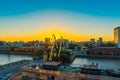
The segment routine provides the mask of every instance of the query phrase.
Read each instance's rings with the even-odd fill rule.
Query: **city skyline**
[[[102,0],[98,1],[94,0],[91,1],[87,0],[79,0],[71,1],[73,0],[68,1],[60,0],[61,1],[51,0],[52,1],[46,0],[35,0],[37,1],[29,0],[23,0],[17,1],[13,0],[9,1],[10,0],[6,0],[4,1],[0,1],[0,40],[9,41],[23,41],[40,40],[44,40],[45,37],[51,37],[52,34],[55,34],[58,39],[61,36],[70,40],[77,41],[88,41],[92,38],[95,38],[96,40],[100,37],[103,37],[104,41],[113,41],[114,37],[114,29],[115,27],[120,25],[120,18],[119,3],[120,1],[116,0],[106,1]]]

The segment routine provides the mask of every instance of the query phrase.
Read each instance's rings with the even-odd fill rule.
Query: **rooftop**
[[[114,30],[119,28],[120,30],[120,26],[116,26],[118,27],[114,28]]]

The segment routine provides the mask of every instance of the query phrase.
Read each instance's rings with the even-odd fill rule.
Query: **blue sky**
[[[39,32],[41,32],[46,29],[49,31],[47,32],[53,32],[48,30],[51,28],[55,28],[54,29],[53,34],[55,30],[60,29],[67,34],[72,35],[76,35],[77,37],[81,37],[81,39],[80,41],[86,40],[90,38],[94,38],[102,37],[106,40],[113,40],[113,30],[116,26],[120,25],[120,14],[119,5],[120,1],[118,0],[1,0],[0,3],[0,32],[1,40],[10,40],[8,41],[16,40],[23,40],[23,39],[26,35],[30,41],[30,39],[40,39],[36,37],[34,38],[32,36],[41,35]],[[65,32],[64,29],[68,29],[69,30]],[[52,26],[57,26],[55,27],[50,27]],[[30,33],[32,33],[31,37],[30,34]],[[21,32],[22,30],[22,34]]]
[[[88,14],[97,16],[101,16],[120,17],[120,13],[119,6],[120,1],[118,0],[1,0],[0,3],[0,16],[5,16],[20,15],[30,13],[36,11],[46,10],[53,9],[68,10],[68,11],[79,12],[84,14]]]

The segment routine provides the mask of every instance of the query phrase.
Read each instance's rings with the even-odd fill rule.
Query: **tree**
[[[44,52],[44,50],[40,49],[38,49],[35,53],[36,56],[41,57],[43,56]]]
[[[69,55],[68,51],[63,51],[62,53],[61,51],[60,59],[62,60],[63,64],[68,63],[70,63],[70,53]]]

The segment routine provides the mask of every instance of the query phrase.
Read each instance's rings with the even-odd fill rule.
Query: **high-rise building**
[[[117,45],[118,44],[119,49],[120,47],[120,26],[119,26],[115,28],[114,29],[114,41]]]

